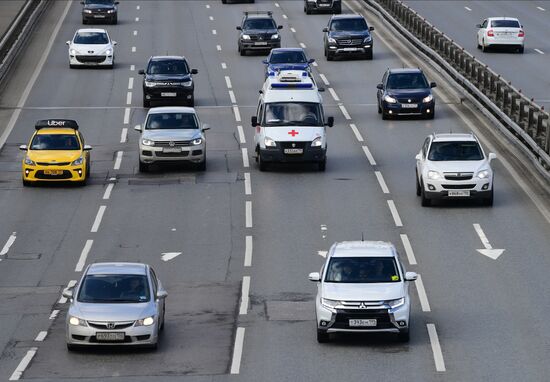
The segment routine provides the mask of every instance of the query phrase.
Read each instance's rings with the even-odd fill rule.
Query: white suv
[[[329,342],[329,333],[346,332],[381,332],[396,333],[400,341],[409,341],[410,312],[409,281],[415,281],[418,274],[406,271],[393,244],[385,242],[369,241],[351,241],[334,243],[328,252],[326,261],[319,273],[315,272],[309,275],[309,280],[318,283],[318,290],[316,298],[316,313],[317,339],[319,343]]]
[[[477,48],[486,51],[491,47],[510,47],[514,48],[520,53],[524,52],[525,31],[518,19],[506,17],[492,17],[484,20],[482,24],[477,25],[478,30],[477,35]]]
[[[494,176],[490,162],[497,157],[493,152],[486,156],[476,136],[472,134],[432,134],[425,139],[421,151],[416,156],[416,194],[421,197],[421,206],[430,206],[433,199],[477,198],[482,200],[483,204],[489,206],[493,206],[493,181]]]

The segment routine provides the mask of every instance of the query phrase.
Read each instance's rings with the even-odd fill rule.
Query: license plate
[[[341,50],[349,52],[353,52],[358,50],[358,48],[344,48]]]
[[[177,95],[177,93],[173,92],[161,92],[161,96],[164,97],[176,97]]]
[[[319,4],[319,7],[327,7],[331,6],[331,4]]]
[[[303,154],[303,149],[301,148],[286,148],[288,149],[284,149],[284,153],[287,154]]]
[[[104,18],[107,16],[103,15],[94,15],[94,18]]]
[[[178,153],[182,151],[181,148],[177,147],[173,147],[171,148],[165,148],[164,147],[163,152],[168,153]]]
[[[470,191],[468,190],[452,190],[448,191],[448,196],[451,197],[469,197],[470,195]]]
[[[266,46],[267,44],[267,42],[255,42],[254,44],[257,46]]]
[[[417,108],[418,106],[418,104],[401,104],[401,107],[404,108]]]
[[[44,170],[44,174],[47,175],[58,176],[63,174],[63,171],[61,170]]]
[[[123,332],[97,332],[96,335],[96,339],[99,341],[123,341],[125,337],[125,333]]]
[[[375,327],[377,324],[377,319],[350,319],[349,322],[349,326],[352,327]]]

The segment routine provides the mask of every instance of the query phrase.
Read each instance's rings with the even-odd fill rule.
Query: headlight
[[[392,308],[396,308],[401,306],[404,305],[405,301],[405,297],[393,300],[389,300],[385,302]]]
[[[115,12],[115,10],[111,9],[112,10],[108,10],[107,13],[111,14]]]
[[[388,95],[385,95],[384,97],[384,101],[390,103],[397,103],[397,100],[394,98]]]
[[[279,38],[279,34],[273,34],[271,37],[271,39],[278,39]]]
[[[371,36],[367,36],[366,38],[365,36],[364,43],[370,43],[372,41],[372,37]]]
[[[334,38],[330,37],[328,37],[328,43],[335,44],[336,44],[336,40]]]
[[[433,95],[429,94],[431,95],[429,95],[424,98],[423,98],[422,102],[425,103],[431,102],[433,99]]]
[[[276,142],[272,139],[268,137],[265,137],[264,142],[265,146],[268,147],[276,147]]]
[[[82,11],[85,13],[90,14],[93,12],[91,10],[87,9],[86,9]]]
[[[479,171],[476,176],[481,179],[485,179],[489,177],[490,173],[490,171],[486,169],[486,170]]]
[[[70,49],[70,55],[74,55],[73,56],[77,55],[78,52],[74,49]]]
[[[154,316],[150,316],[136,321],[135,326],[149,326],[153,324],[154,322]]]
[[[107,49],[105,53],[107,56],[111,56],[113,52],[112,53],[112,49],[108,49],[108,51]]]
[[[87,326],[87,324],[85,320],[79,318],[74,316],[70,316],[69,321],[70,324],[74,326]]]
[[[427,175],[429,179],[436,180],[442,178],[441,174],[439,172],[430,170]]]
[[[245,34],[244,34],[240,37],[242,37],[242,39],[246,40],[250,40],[250,36]]]
[[[324,299],[326,298],[321,298],[321,304],[326,307],[331,309],[335,309],[337,306],[341,304],[340,301],[336,300]]]
[[[144,139],[141,140],[141,143],[146,146],[154,146],[154,141],[149,139],[144,138]]]
[[[74,166],[78,166],[83,164],[84,158],[82,155],[81,157],[80,157],[72,162],[71,165]]]
[[[192,142],[193,145],[198,145],[202,144],[203,141],[202,138],[196,138],[198,139],[194,139]]]
[[[321,147],[322,145],[322,137],[318,137],[314,139],[311,144],[312,147]]]
[[[181,81],[180,85],[186,87],[191,87],[193,83],[192,80],[188,80],[190,81],[182,82]]]
[[[145,86],[148,87],[155,87],[157,84],[155,82],[145,81]]]
[[[27,165],[35,166],[36,164],[35,162],[31,160],[27,155],[24,160],[24,163]]]

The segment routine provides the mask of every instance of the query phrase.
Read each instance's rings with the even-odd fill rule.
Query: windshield
[[[391,74],[388,79],[387,84],[387,89],[417,89],[428,88],[428,84],[423,74],[421,73],[401,73],[397,74]]]
[[[147,302],[150,298],[150,294],[147,277],[143,275],[110,274],[104,275],[87,275],[84,279],[80,288],[77,301],[87,303],[136,303]]]
[[[287,103],[269,103],[265,105],[264,124],[266,126],[286,126],[290,125],[303,126],[323,126],[323,123],[320,104],[316,103],[296,103],[289,102]]]
[[[351,257],[347,258],[341,257],[337,257],[330,260],[326,273],[325,282],[342,283],[380,283],[399,282],[400,278],[395,259],[392,257]]]
[[[86,4],[94,4],[109,5],[113,5],[115,0],[86,0],[85,3]]]
[[[146,124],[145,129],[149,130],[166,129],[198,129],[198,121],[193,113],[157,113],[153,114],[150,114],[147,120]]]
[[[455,141],[449,142],[433,142],[430,148],[428,159],[432,161],[478,161],[483,159],[483,154],[478,143],[474,141],[465,141],[463,142]]]
[[[149,66],[148,70],[148,74],[160,74],[171,75],[169,74],[185,75],[189,74],[187,63],[183,60],[164,60],[160,61],[152,61]]]
[[[491,22],[491,27],[498,28],[520,28],[520,23],[516,20],[494,20],[492,21]]]
[[[276,29],[276,26],[273,20],[268,18],[264,19],[258,19],[254,18],[256,19],[248,19],[244,22],[243,29]]]
[[[307,61],[305,54],[301,51],[287,51],[285,52],[272,52],[269,62],[273,64],[294,63],[306,63]]]
[[[76,44],[93,44],[104,45],[109,43],[109,40],[107,34],[103,32],[80,32],[75,35],[74,42]]]
[[[32,140],[30,150],[80,150],[80,145],[76,135],[72,134],[36,134]]]
[[[354,18],[350,19],[336,19],[332,21],[330,29],[332,31],[364,31],[368,29],[367,24],[365,20],[361,18]]]

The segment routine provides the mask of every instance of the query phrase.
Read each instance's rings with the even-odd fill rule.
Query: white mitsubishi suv
[[[329,333],[348,332],[384,332],[397,334],[399,340],[405,342],[409,340],[410,314],[409,282],[416,280],[418,274],[406,271],[393,244],[379,241],[349,241],[334,243],[328,252],[326,261],[319,273],[315,272],[309,275],[309,281],[317,282],[316,313],[317,339],[319,343],[329,342]]]
[[[416,156],[416,194],[421,197],[421,206],[430,206],[433,199],[449,199],[476,198],[481,200],[483,204],[489,206],[493,206],[493,181],[494,175],[491,165],[491,161],[496,158],[496,154],[490,153],[486,156],[475,134],[462,134],[452,133],[450,134],[432,134],[426,138],[421,150]]]

